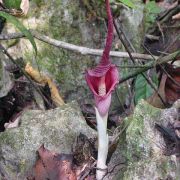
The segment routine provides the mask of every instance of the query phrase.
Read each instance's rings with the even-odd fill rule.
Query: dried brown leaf
[[[60,106],[64,105],[64,102],[58,91],[57,87],[56,86],[50,78],[46,77],[47,82],[50,89],[52,101],[54,102],[56,106]]]
[[[46,77],[42,75],[39,71],[35,70],[30,64],[31,63],[27,63],[25,67],[25,71],[30,75],[33,80],[34,78],[34,80],[42,85],[45,85],[47,83],[46,78]]]
[[[171,77],[172,78],[168,77],[167,78],[165,85],[165,91],[166,99],[167,103],[172,104],[177,100],[180,98],[180,67],[174,68],[176,67],[172,67],[174,66],[170,64],[166,64],[166,70]]]
[[[58,91],[58,90],[54,82],[48,77],[44,75],[43,75],[38,71],[31,66],[30,63],[27,63],[26,67],[25,65],[25,70],[31,77],[33,79],[37,82],[44,86],[47,84],[48,84],[51,94],[51,98],[53,102],[54,102],[56,106],[60,106],[64,105],[64,102]]]
[[[172,105],[176,100],[180,99],[180,67],[176,67],[170,64],[166,63],[165,65],[165,69],[167,74],[166,75],[163,71],[162,73],[163,73],[161,78],[159,87],[158,91],[161,96],[166,103],[170,105]],[[164,106],[162,103],[162,102],[158,96],[157,92],[156,94],[155,92],[148,100],[149,103],[154,106],[160,108],[164,108]]]
[[[148,98],[147,102],[151,104],[153,106],[159,108],[165,108],[163,103],[162,102],[162,101],[158,95],[157,92],[154,92],[154,94],[152,96]],[[164,74],[161,79],[161,81],[159,87],[158,92],[164,101],[165,103],[165,90],[164,92],[165,87],[165,83],[167,78],[168,77]]]
[[[39,160],[36,162],[34,172],[35,170],[35,179],[40,180],[48,179],[57,180],[77,180],[76,175],[73,169],[72,159],[72,155],[63,154],[59,154],[52,152],[47,149],[44,148],[44,145],[43,145],[39,148],[38,152],[39,156]]]

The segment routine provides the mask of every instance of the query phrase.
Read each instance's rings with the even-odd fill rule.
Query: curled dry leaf
[[[55,180],[77,180],[76,175],[73,169],[72,158],[73,160],[72,155],[66,154],[58,154],[50,151],[43,146],[45,145],[43,145],[38,149],[39,159],[36,163],[34,169],[35,179],[40,180],[50,179]]]
[[[54,102],[56,106],[60,106],[64,105],[64,102],[58,91],[57,87],[56,86],[53,82],[49,77],[46,77],[48,85],[50,89],[52,101]]]
[[[37,82],[44,86],[47,84],[48,84],[51,94],[51,98],[53,102],[54,102],[56,106],[60,106],[64,105],[64,102],[58,91],[57,87],[56,86],[50,78],[44,75],[43,75],[38,71],[31,66],[30,63],[27,63],[26,67],[25,65],[25,70],[29,75],[33,79]]]
[[[27,15],[29,8],[29,0],[22,0],[21,3],[20,7],[23,12],[24,15]]]
[[[32,78],[37,82],[44,86],[45,86],[46,82],[46,77],[43,75],[38,71],[33,68],[30,64],[31,63],[27,63],[25,67],[25,70],[31,77]]]

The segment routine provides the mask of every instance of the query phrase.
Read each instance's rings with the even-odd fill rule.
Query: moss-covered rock
[[[100,48],[104,47],[106,34],[104,19],[102,18],[106,17],[104,1],[97,1],[93,0],[89,1],[85,0],[76,1],[72,0],[32,0],[30,3],[30,9],[27,18],[22,20],[26,27],[37,30],[42,34],[48,35],[49,37],[78,45],[93,48]],[[13,57],[18,57],[23,56],[26,61],[31,61],[36,67],[38,65],[40,70],[50,75],[57,83],[62,94],[67,102],[73,99],[82,99],[89,94],[89,90],[84,79],[84,73],[86,69],[95,65],[96,61],[99,62],[99,57],[85,56],[64,49],[58,48],[36,40],[38,50],[38,54],[35,61],[35,59],[32,48],[28,40],[22,39],[14,46],[9,48],[9,51]],[[141,37],[139,35],[141,31],[141,27],[143,15],[143,7],[139,4],[140,8],[134,10],[128,9],[118,8],[119,14],[123,15],[123,22],[125,29],[125,31],[131,41],[138,45],[134,47],[140,46]],[[127,94],[127,88],[123,84],[124,88],[117,91],[122,100],[122,104],[126,101],[124,94]],[[116,107],[119,106],[119,103],[116,96],[113,100]],[[7,30],[9,32],[13,32],[12,26],[8,25]],[[120,62],[118,57],[118,59],[113,62]],[[93,16],[93,13],[96,18],[89,18]],[[116,38],[113,43],[116,44]],[[122,69],[120,72],[124,73]]]
[[[84,8],[79,1],[69,0],[34,0],[30,2],[31,6],[27,18],[23,19],[23,23],[28,27],[48,36],[55,39],[82,46],[93,48],[100,48],[102,44],[104,44],[105,33],[106,33],[102,27],[104,27],[103,21],[93,20],[89,21],[86,16]],[[35,61],[35,59],[32,48],[28,40],[22,39],[21,38],[20,42],[13,47],[9,48],[9,51],[13,57],[18,57],[23,56],[26,61],[31,61],[35,66],[39,65],[40,69],[48,74],[56,81],[60,88],[61,94],[65,97],[67,101],[79,97],[81,98],[86,96],[87,92],[89,91],[86,85],[84,78],[84,73],[87,68],[93,66],[96,60],[94,57],[86,56],[81,55],[67,50],[54,47],[40,41],[36,41],[38,49],[38,54]],[[14,31],[11,25],[8,25],[7,30],[9,33]],[[98,27],[94,25],[98,23]]]
[[[136,7],[132,9],[124,8],[123,8],[118,11],[122,11],[120,13],[120,17],[122,20],[123,29],[126,34],[128,38],[132,44],[134,46],[135,50],[139,52],[144,51],[141,46],[142,42],[143,42],[144,34],[144,6],[141,0],[134,0],[133,2],[135,6]]]
[[[15,1],[7,0],[3,0],[4,5],[5,7],[10,9],[10,8],[14,9],[12,8],[20,9],[21,0],[13,0]]]
[[[116,175],[114,179],[132,180],[147,179],[145,180],[164,179],[176,179],[176,162],[172,156],[164,156],[162,147],[166,147],[165,146],[164,140],[159,132],[155,128],[155,123],[166,125],[170,118],[175,120],[174,116],[177,116],[178,112],[176,108],[172,108],[164,110],[158,109],[153,107],[143,100],[139,102],[135,109],[133,116],[125,119],[125,123],[129,124],[124,137],[123,145],[126,144],[126,148],[120,151],[120,155],[124,157],[126,160],[127,165],[125,170],[120,172]],[[119,145],[120,148],[122,146],[122,142]]]
[[[5,65],[7,65],[4,60],[5,57],[4,56],[1,51],[0,56],[1,61],[0,64],[0,97],[2,97],[6,95],[7,95],[7,94],[11,88],[12,86],[12,82],[11,78],[10,73],[5,70]]]
[[[4,132],[0,133],[0,179],[2,178],[1,176],[3,173],[8,180],[14,179],[24,179],[30,172],[36,160],[36,152],[41,145],[44,144],[46,148],[59,153],[71,153],[72,146],[74,142],[76,137],[79,133],[83,133],[88,137],[95,137],[96,135],[95,131],[88,127],[83,117],[77,104],[74,102],[61,107],[61,109],[57,108],[57,109],[47,111],[33,110],[24,112],[21,118],[21,123],[20,127],[12,129],[7,130]]]

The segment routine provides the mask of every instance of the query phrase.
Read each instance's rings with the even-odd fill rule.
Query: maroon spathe
[[[102,116],[106,115],[109,109],[111,101],[111,94],[113,90],[114,90],[116,85],[119,81],[119,75],[117,67],[113,64],[111,62],[109,56],[110,50],[112,45],[113,35],[113,21],[110,8],[109,1],[110,0],[106,0],[106,8],[108,19],[108,31],[106,41],[106,45],[100,62],[95,68],[90,70],[90,69],[86,71],[86,75],[85,76],[87,83],[94,95],[95,101],[96,106],[99,112]],[[102,96],[98,94],[98,90],[100,85],[101,79],[101,78],[105,77],[106,94]]]
[[[98,93],[98,88],[100,84],[100,80],[102,77],[93,76],[89,75],[88,70],[86,74],[86,79],[87,83],[89,86],[94,95],[95,101],[96,106],[99,112],[102,116],[106,115],[109,109],[111,101],[111,94],[113,90],[114,90],[116,85],[119,81],[119,74],[116,66],[112,64],[111,65],[109,69],[105,74],[105,78],[106,94],[104,96],[100,96]]]

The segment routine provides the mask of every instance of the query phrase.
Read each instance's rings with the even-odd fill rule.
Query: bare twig
[[[120,83],[127,81],[127,80],[132,78],[138,75],[139,74],[140,74],[147,71],[148,70],[153,68],[158,65],[160,65],[169,61],[171,61],[177,57],[180,56],[180,50],[178,51],[177,51],[169,55],[162,57],[157,60],[156,64],[154,64],[154,62],[147,63],[147,65],[143,68],[138,69],[135,71],[131,73],[126,76],[122,77],[119,82]]]
[[[117,67],[124,68],[143,68],[147,66],[148,67],[146,64],[144,65],[116,65]]]
[[[135,63],[135,61],[133,57],[132,56],[132,55],[129,50],[131,48],[132,50],[132,47],[128,47],[129,45],[131,46],[130,42],[129,41],[126,37],[124,32],[122,28],[120,28],[120,31],[118,30],[115,20],[113,19],[114,26],[118,35],[118,36],[120,40],[124,46],[129,56],[133,63],[134,65]],[[133,98],[134,100],[133,95],[134,97],[133,91],[131,91],[130,85],[133,83],[128,81],[127,82],[129,94],[129,98],[130,102],[131,105],[133,102]],[[120,21],[119,24],[121,25]],[[124,36],[125,40],[123,38]]]
[[[78,179],[80,180],[84,180],[90,173],[94,168],[96,166],[97,162],[96,161],[91,165],[92,166],[87,169],[86,170],[86,171],[83,176]]]
[[[177,81],[172,78],[172,77],[166,70],[162,65],[158,66],[160,67],[162,71],[166,74],[169,79],[171,79],[171,81],[179,87],[180,87],[180,85]],[[147,52],[153,57],[153,55],[150,51],[146,46],[142,44],[142,45]],[[154,58],[154,60],[155,60],[155,59]]]
[[[135,60],[132,55],[132,54],[129,49],[128,44],[130,44],[125,35],[123,30],[122,29],[121,27],[120,30],[121,31],[119,31],[117,26],[115,20],[113,19],[114,26],[116,30],[118,36],[125,48],[129,56],[133,63],[134,64],[135,64]],[[122,38],[121,33],[126,39],[126,41]],[[130,48],[132,48],[131,46]]]
[[[108,170],[107,174],[104,176],[102,180],[109,174],[114,173],[112,172],[116,169],[115,168],[121,165],[127,165],[127,161],[125,162],[121,162],[114,165],[111,169],[112,170]],[[121,169],[123,168],[122,166]]]
[[[103,52],[103,50],[97,49],[93,49],[81,46],[79,46],[72,44],[57,40],[44,35],[40,35],[40,34],[34,31],[31,31],[31,32],[34,37],[35,38],[39,40],[54,46],[60,48],[66,49],[72,51],[77,52],[83,55],[88,55],[101,56]],[[12,33],[10,34],[1,34],[0,36],[0,40],[7,40],[20,38],[24,38],[25,36],[21,33]],[[129,56],[127,52],[111,51],[110,54],[110,56],[115,57],[125,58],[129,58]],[[149,60],[153,60],[153,59],[150,55],[137,53],[133,53],[131,54],[134,58],[138,59]],[[159,57],[155,56],[156,59]]]
[[[131,50],[130,52],[130,48],[134,53],[135,51],[135,49],[131,43],[126,36],[126,35],[120,26],[120,30],[125,39],[125,40],[122,38],[118,29],[115,20],[114,22],[114,26],[119,37],[119,38],[123,44],[125,48],[128,53],[130,58],[135,66],[136,62],[133,56],[132,55]],[[154,91],[156,92],[158,96],[161,100],[164,105],[165,105],[165,103],[163,99],[154,85],[148,78],[144,73],[141,73],[142,75]],[[129,47],[128,45],[129,43]]]

